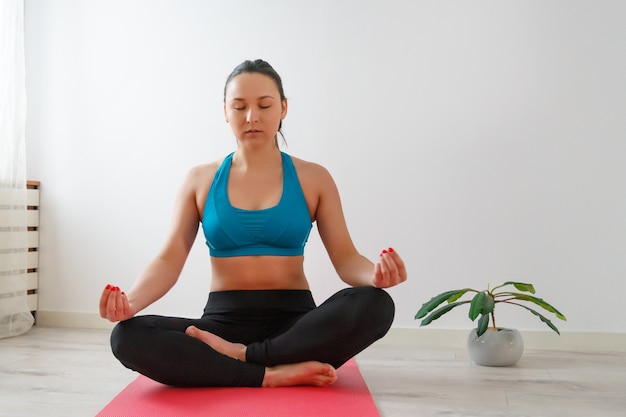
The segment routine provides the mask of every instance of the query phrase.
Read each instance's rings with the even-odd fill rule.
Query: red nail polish
[[[395,251],[394,250],[394,249],[390,247],[388,250],[390,253]]]
[[[118,291],[119,289],[120,288],[116,286],[111,289],[113,291]]]
[[[105,288],[107,290],[109,290],[113,287],[109,284],[107,284]]]
[[[387,250],[383,250],[382,253],[383,254],[387,253]]]
[[[125,292],[123,291],[122,290],[121,295],[125,295]]]

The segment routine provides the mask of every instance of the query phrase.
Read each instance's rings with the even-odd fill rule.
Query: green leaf
[[[533,284],[528,283],[524,283],[511,281],[507,281],[501,285],[496,287],[492,290],[492,292],[496,290],[495,289],[503,287],[509,285],[514,285],[515,288],[520,291],[529,292],[533,294],[535,294],[535,290]]]
[[[458,290],[456,294],[453,295],[449,298],[447,300],[448,303],[452,303],[456,301],[469,291],[476,291],[469,288],[466,288],[462,290]]]
[[[550,312],[555,314],[560,320],[567,321],[566,317],[554,307],[541,298],[536,297],[525,294],[515,293],[510,293],[515,299],[527,301],[532,302]]]
[[[484,301],[483,307],[481,311],[481,314],[487,314],[492,313],[495,307],[495,301],[493,297],[491,295],[487,294]]]
[[[489,320],[489,315],[487,314],[483,314],[478,321],[477,326],[477,336],[479,337],[487,331]]]
[[[469,312],[469,316],[470,320],[474,321],[483,310],[485,301],[486,294],[484,291],[476,294],[471,301]]]
[[[514,285],[515,288],[520,291],[529,292],[533,294],[535,294],[535,290],[533,284],[527,283],[514,282],[510,282],[508,283]]]
[[[421,306],[421,307],[415,316],[415,319],[419,319],[424,317],[430,312],[436,308],[442,303],[446,301],[450,303],[453,298],[458,295],[460,297],[470,289],[464,289],[462,290],[457,290],[447,291],[440,294],[432,298]]]
[[[462,302],[457,302],[446,305],[434,311],[423,320],[420,324],[420,326],[425,326],[429,324],[454,308],[460,305],[466,304],[471,301],[464,301]]]
[[[514,303],[510,303],[517,305],[526,309],[532,313],[533,314],[539,317],[541,321],[545,323],[554,331],[558,334],[560,335],[560,333],[557,327],[548,319],[536,311],[528,307],[521,304]]]

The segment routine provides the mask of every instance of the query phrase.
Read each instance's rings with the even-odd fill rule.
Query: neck
[[[234,153],[232,161],[232,165],[237,168],[247,171],[254,170],[262,170],[280,163],[281,159],[280,150],[272,144],[272,147],[267,147],[251,149],[250,147],[240,146]]]

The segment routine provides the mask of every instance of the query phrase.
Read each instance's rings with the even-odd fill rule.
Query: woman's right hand
[[[136,314],[136,310],[133,305],[129,302],[125,293],[118,287],[108,284],[104,289],[101,296],[99,305],[100,315],[101,317],[113,322],[123,321],[131,318]]]

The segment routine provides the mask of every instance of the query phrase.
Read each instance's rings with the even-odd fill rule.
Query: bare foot
[[[294,386],[301,385],[324,386],[333,384],[337,378],[336,370],[330,365],[314,361],[300,363],[280,365],[273,367],[266,368],[266,370],[262,385],[264,387],[271,387]]]
[[[187,335],[197,339],[207,344],[219,353],[244,362],[246,361],[246,346],[239,343],[232,343],[212,333],[202,330],[201,330],[194,326],[189,326],[185,332]]]

